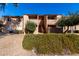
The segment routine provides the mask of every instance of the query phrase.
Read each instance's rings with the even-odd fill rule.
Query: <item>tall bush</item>
[[[26,24],[25,29],[25,33],[33,33],[34,32],[36,28],[36,24],[34,22],[30,21],[29,20]]]

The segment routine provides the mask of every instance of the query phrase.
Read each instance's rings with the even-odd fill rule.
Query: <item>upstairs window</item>
[[[9,18],[7,18],[7,21],[11,22],[11,19]]]
[[[56,19],[57,16],[55,15],[50,15],[49,14],[48,19]]]
[[[37,19],[37,16],[35,15],[29,15],[29,19]]]

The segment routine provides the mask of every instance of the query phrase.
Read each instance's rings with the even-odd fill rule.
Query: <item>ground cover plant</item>
[[[48,54],[46,55],[68,55],[75,54],[79,53],[79,35],[71,34],[26,34],[22,43],[24,49],[28,50],[32,50],[34,47],[36,50],[35,54],[36,53],[38,55],[43,54],[44,55]]]

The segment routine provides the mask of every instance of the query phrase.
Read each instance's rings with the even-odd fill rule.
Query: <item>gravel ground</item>
[[[22,45],[22,41],[24,36],[23,34],[11,34],[13,35],[9,34],[7,34],[3,36],[0,38],[0,56],[32,56],[33,54],[33,56],[35,55],[31,52],[33,51],[28,51],[23,49]]]

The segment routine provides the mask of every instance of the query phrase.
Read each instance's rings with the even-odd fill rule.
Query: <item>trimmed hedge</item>
[[[36,50],[36,54],[44,54],[57,55],[63,55],[68,54],[66,55],[72,54],[79,53],[79,35],[69,34],[35,34],[37,35],[33,34],[27,34],[27,36],[26,34],[22,43],[24,49],[32,50],[33,48],[33,46]]]

